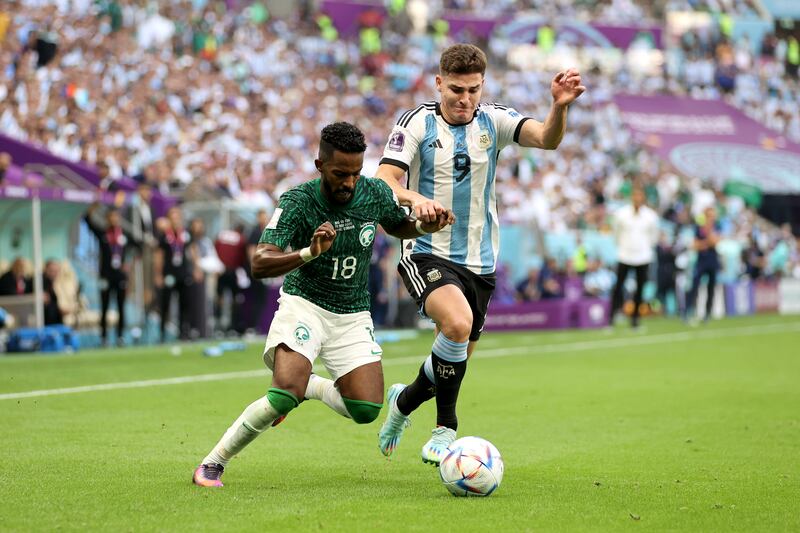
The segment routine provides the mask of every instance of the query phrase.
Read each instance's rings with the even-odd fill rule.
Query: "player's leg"
[[[101,299],[101,313],[100,317],[101,335],[101,340],[104,345],[107,341],[107,317],[110,300],[110,284],[108,279],[101,279],[100,284],[102,288],[100,293]]]
[[[629,268],[626,264],[619,262],[617,265],[617,276],[612,295],[611,311],[609,317],[609,325],[613,325],[617,312],[621,309],[623,302],[623,296],[624,286],[627,276]]]
[[[339,414],[360,424],[370,423],[377,417],[382,407],[384,382],[381,361],[382,350],[375,340],[372,320],[369,312],[361,312],[350,315],[338,315],[330,313],[324,317],[328,341],[320,352],[320,359],[333,379],[329,379],[316,375],[312,375],[305,393],[305,398],[321,400]]]
[[[368,424],[377,419],[383,404],[384,379],[381,361],[376,361],[358,367],[337,379],[336,386],[340,393],[342,400],[351,419],[358,424]]]
[[[311,369],[311,361],[303,355],[290,349],[284,343],[275,348],[272,384],[266,395],[258,399],[249,405],[227,430],[220,440],[202,462],[195,472],[193,480],[196,484],[203,486],[222,486],[220,478],[225,466],[237,454],[281,417],[286,415],[297,406],[307,385]]]
[[[460,288],[454,285],[445,285],[432,292],[426,301],[425,311],[437,324],[439,330],[431,350],[431,357],[436,390],[437,417],[436,426],[432,431],[432,437],[422,448],[422,461],[438,464],[445,454],[448,446],[456,437],[458,422],[456,407],[461,384],[466,373],[470,336],[473,330],[473,308]]]
[[[117,343],[120,344],[122,343],[125,325],[125,316],[126,284],[126,279],[123,277],[115,283],[115,289],[118,312],[117,335]]]
[[[699,288],[703,273],[699,266],[695,265],[691,287],[686,297],[685,308],[685,320],[693,319],[692,315],[695,309],[696,303],[698,296]]]
[[[173,291],[174,290],[172,285],[168,285],[166,283],[161,287],[160,296],[160,335],[162,344],[166,341],[166,326],[169,319],[170,309]]]
[[[642,298],[644,286],[647,280],[647,273],[648,265],[639,265],[635,267],[636,287],[633,300],[634,306],[631,322],[632,327],[637,328],[639,324],[640,316],[640,307],[642,302]]]
[[[707,270],[707,298],[704,320],[708,322],[711,318],[714,300],[716,285],[717,271],[714,267]]]

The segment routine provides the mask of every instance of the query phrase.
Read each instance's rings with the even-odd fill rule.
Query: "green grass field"
[[[379,423],[359,427],[315,402],[306,402],[280,426],[269,430],[227,467],[222,490],[201,489],[190,484],[192,470],[245,405],[266,391],[269,375],[261,372],[260,345],[219,358],[202,358],[200,345],[183,347],[178,357],[165,348],[88,351],[69,356],[11,356],[0,358],[0,421],[3,459],[0,471],[0,531],[100,530],[353,531],[583,531],[587,530],[800,531],[800,319],[768,316],[727,320],[691,330],[676,322],[650,320],[646,333],[591,331],[484,335],[461,391],[459,435],[479,435],[492,441],[502,453],[507,468],[503,485],[487,499],[454,498],[441,486],[436,469],[420,462],[419,453],[434,420],[433,405],[422,406],[391,461],[380,455],[375,441]],[[413,378],[432,338],[424,332],[418,339],[384,345],[386,384]],[[13,393],[145,380],[138,387],[19,397]],[[223,374],[207,382],[148,382],[172,377]]]

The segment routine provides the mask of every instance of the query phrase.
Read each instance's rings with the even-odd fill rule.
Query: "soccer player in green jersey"
[[[270,327],[263,355],[265,363],[273,372],[272,383],[266,395],[249,405],[195,470],[193,482],[201,486],[222,486],[221,476],[228,461],[265,430],[279,422],[304,399],[320,399],[338,413],[360,424],[374,421],[382,408],[384,385],[381,361],[382,350],[375,341],[369,308],[368,273],[375,233],[379,224],[392,236],[405,239],[435,232],[454,222],[452,211],[444,211],[432,221],[424,222],[411,220],[400,206],[392,190],[381,180],[360,176],[366,146],[363,133],[351,124],[341,122],[326,126],[322,131],[318,159],[314,162],[322,176],[285,192],[265,229],[252,260],[252,273],[257,278],[286,276],[280,293],[279,308]],[[327,379],[311,373],[312,365],[318,356],[333,379]]]

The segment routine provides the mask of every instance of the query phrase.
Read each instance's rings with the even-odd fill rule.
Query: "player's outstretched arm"
[[[424,222],[421,220],[415,220],[407,218],[397,226],[386,232],[393,237],[403,239],[411,239],[439,231],[445,227],[455,222],[455,216],[452,210],[446,210],[439,214],[434,222]]]
[[[275,277],[283,275],[318,257],[323,253],[329,250],[336,236],[336,232],[330,222],[325,222],[316,229],[313,235],[309,246],[297,251],[285,252],[273,244],[263,243],[259,244],[251,260],[251,269],[253,277],[257,279]]]
[[[378,166],[376,176],[385,182],[390,187],[397,197],[400,205],[412,207],[418,220],[426,222],[434,222],[438,220],[439,215],[445,212],[445,208],[437,201],[428,198],[415,191],[403,187],[400,183],[406,173],[402,168],[389,164],[385,163]]]
[[[568,69],[555,75],[551,83],[551,91],[553,98],[553,103],[544,123],[533,120],[528,120],[524,123],[520,132],[519,141],[520,146],[546,149],[554,149],[558,147],[564,135],[566,128],[566,121],[568,106],[586,90],[585,86],[581,85],[580,73],[575,69]]]

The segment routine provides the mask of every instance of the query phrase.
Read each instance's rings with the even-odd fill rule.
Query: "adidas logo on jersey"
[[[443,146],[440,140],[438,139],[436,139],[436,140],[428,145],[428,147],[433,148],[443,148]]]

